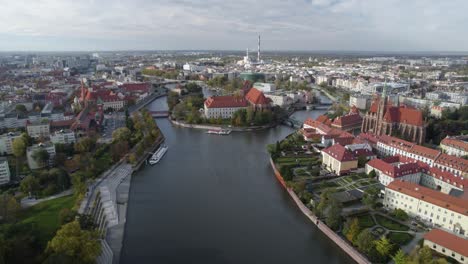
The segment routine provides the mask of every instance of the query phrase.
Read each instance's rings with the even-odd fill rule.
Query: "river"
[[[205,264],[224,263],[253,263],[257,264],[266,263],[354,263],[351,259],[317,229],[300,211],[287,193],[276,180],[270,166],[266,145],[280,140],[293,131],[290,127],[281,126],[265,131],[250,133],[233,133],[227,136],[210,135],[198,130],[175,127],[166,119],[157,119],[157,123],[166,137],[166,143],[170,148],[161,162],[152,167],[145,167],[133,176],[131,186],[130,197],[121,263],[201,263]],[[303,111],[295,113],[297,120],[304,120],[307,116],[316,117],[324,111]],[[160,98],[149,106],[150,110],[162,110],[166,109],[165,98]]]

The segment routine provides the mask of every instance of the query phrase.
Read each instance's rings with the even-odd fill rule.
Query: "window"
[[[435,244],[434,243],[433,247],[435,250],[437,248]]]
[[[446,253],[445,252],[445,248],[442,248],[442,252]]]

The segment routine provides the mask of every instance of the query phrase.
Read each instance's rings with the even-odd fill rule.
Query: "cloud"
[[[468,41],[468,19],[464,11],[468,9],[468,2],[464,0],[441,1],[435,0],[292,0],[223,1],[219,0],[81,0],[15,0],[2,2],[2,16],[0,16],[0,41],[0,50],[37,49],[43,46],[53,49],[67,50],[90,49],[110,50],[115,49],[240,49],[256,47],[256,33],[262,34],[264,49],[329,50],[466,50]]]

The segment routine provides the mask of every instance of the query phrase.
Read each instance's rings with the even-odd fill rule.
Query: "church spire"
[[[385,80],[382,93],[381,97],[384,99],[386,98],[388,94],[387,80],[385,77]]]

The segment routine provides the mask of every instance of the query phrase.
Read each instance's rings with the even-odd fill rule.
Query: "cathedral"
[[[420,144],[424,143],[426,130],[423,118],[423,115],[421,111],[403,106],[393,106],[387,96],[387,88],[385,85],[382,94],[380,98],[376,98],[372,104],[369,111],[364,117],[362,125],[362,133],[371,132],[377,135],[388,135],[395,136]]]

